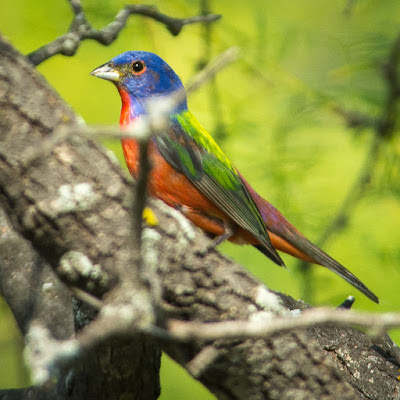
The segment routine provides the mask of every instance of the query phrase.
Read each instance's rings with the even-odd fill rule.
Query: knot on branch
[[[65,35],[61,50],[61,54],[65,55],[66,56],[73,56],[76,52],[80,44],[80,38],[78,34],[74,32],[70,32]]]
[[[106,272],[98,265],[94,265],[86,255],[80,252],[74,251],[69,251],[62,256],[57,270],[58,273],[65,281],[74,286],[78,286],[92,293],[99,290],[103,292],[109,284],[109,278]]]

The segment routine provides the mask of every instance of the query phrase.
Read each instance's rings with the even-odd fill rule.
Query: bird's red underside
[[[178,172],[170,166],[158,151],[155,144],[151,142],[149,148],[149,157],[152,167],[148,182],[148,191],[151,196],[161,199],[170,206],[179,210],[194,224],[209,234],[216,237],[225,233],[226,226],[234,224],[234,233],[229,239],[232,243],[259,245],[259,241],[249,232],[233,223],[232,219],[216,205],[194,187],[184,174]],[[137,178],[139,170],[139,144],[133,139],[121,139],[125,159],[128,169],[133,177]],[[312,258],[297,249],[285,240],[272,232],[268,232],[272,244],[276,249],[308,262],[316,262]],[[129,95],[122,87],[117,86],[122,102],[122,107],[120,117],[120,124],[122,131],[135,121],[131,118],[131,107]]]
[[[206,197],[199,192],[183,174],[178,172],[172,168],[160,154],[156,148],[154,142],[149,145],[149,156],[152,167],[148,182],[148,191],[151,196],[161,199],[170,206],[178,209],[194,224],[206,232],[214,236],[218,236],[224,234],[226,225],[232,223],[231,219]],[[122,139],[122,146],[127,166],[132,176],[137,177],[139,170],[139,147],[137,141],[130,139]],[[268,231],[273,246],[277,249],[293,256],[309,262],[315,262],[310,257],[298,250],[290,244],[272,232]],[[238,244],[259,244],[259,241],[247,231],[238,226],[234,234],[229,240]]]

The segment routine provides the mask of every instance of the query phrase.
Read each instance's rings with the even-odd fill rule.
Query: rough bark
[[[43,285],[38,279],[47,279],[48,268],[44,266],[42,259],[60,271],[60,257],[72,249],[90,259],[90,289],[73,269],[62,268],[63,281],[74,287],[80,287],[98,295],[102,294],[117,281],[115,270],[130,265],[132,258],[129,251],[122,251],[130,245],[129,203],[131,199],[129,195],[128,184],[115,163],[92,141],[71,133],[54,147],[49,145],[49,151],[39,152],[39,159],[35,155],[35,151],[47,146],[50,134],[64,127],[79,130],[79,124],[74,114],[47,85],[42,77],[31,68],[24,58],[2,40],[0,46],[0,115],[1,145],[0,149],[1,181],[0,197],[3,205],[16,229],[33,245],[40,255],[29,253],[29,244],[21,238],[14,237],[14,249],[19,247],[21,253],[10,254],[2,265],[2,292],[16,314],[16,318],[24,334],[32,318],[38,319],[49,327],[55,338],[64,338],[73,332],[71,328],[72,305],[63,300],[64,311],[55,311],[55,305],[50,298],[46,302],[43,293],[39,301],[33,293],[43,292]],[[138,399],[148,399],[157,398],[159,391],[158,365],[160,358],[160,350],[144,336],[130,340],[107,341],[85,356],[74,370],[66,372],[67,383],[60,385],[59,395],[69,398],[119,398],[123,395]],[[139,277],[132,282],[136,287],[137,299],[150,307],[145,286]],[[19,297],[15,290],[16,281],[25,285],[24,290]],[[17,259],[18,255],[25,258],[26,267]],[[67,296],[63,288],[56,296]],[[11,243],[5,245],[11,253]],[[38,302],[46,306],[35,307]],[[102,274],[96,265],[101,265]],[[97,160],[92,166],[90,160]],[[54,319],[51,314],[57,314]]]
[[[153,302],[160,302],[156,320],[161,324],[170,317],[193,321],[241,320],[269,318],[305,306],[283,295],[276,295],[270,292],[241,267],[224,258],[215,250],[205,251],[209,241],[185,220],[157,201],[150,202],[160,222],[156,227],[146,227],[143,232],[143,256],[149,285],[145,284],[136,258],[130,254],[132,185],[99,145],[78,133],[81,129],[73,113],[58,97],[23,57],[1,39],[0,51],[0,200],[13,226],[2,229],[14,236],[15,242],[7,259],[0,264],[1,290],[15,314],[22,332],[26,333],[29,322],[33,317],[48,327],[54,336],[62,339],[72,334],[70,297],[50,268],[69,286],[77,287],[103,299],[119,281],[118,271],[129,267],[132,272],[131,280],[136,290],[135,301],[142,302],[145,315],[152,310],[149,287]],[[396,399],[400,392],[400,383],[397,378],[400,365],[395,346],[387,336],[375,342],[361,332],[333,327],[323,327],[277,335],[264,340],[222,340],[209,343],[194,341],[188,343],[160,340],[156,344],[146,335],[107,339],[92,351],[85,354],[63,374],[58,388],[38,389],[23,390],[0,393],[0,398],[44,398],[43,389],[50,399],[55,390],[59,398],[156,398],[159,390],[158,377],[159,349],[163,349],[221,399],[357,399]],[[90,261],[92,274],[86,279],[59,264],[72,251],[78,252]],[[24,280],[25,290],[43,297],[39,303],[30,296],[17,296],[12,290],[15,280],[29,270]],[[39,312],[49,306],[42,283],[50,283],[51,294],[59,298],[61,310],[54,304],[49,312]],[[21,263],[16,249],[22,249],[29,259]],[[62,127],[76,130],[76,134],[63,135]],[[46,317],[50,312],[56,314],[50,321]],[[40,157],[33,157],[38,149]]]

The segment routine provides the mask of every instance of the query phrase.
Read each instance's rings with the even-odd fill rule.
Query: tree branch
[[[169,327],[168,331],[173,338],[186,341],[195,339],[200,340],[211,340],[235,338],[266,338],[280,333],[287,332],[297,329],[305,329],[318,326],[332,325],[344,327],[349,326],[367,328],[371,335],[379,337],[388,330],[393,328],[400,327],[400,313],[384,313],[386,314],[352,312],[347,310],[336,310],[320,308],[306,309],[303,313],[297,315],[295,314],[263,321],[233,321],[210,323],[204,324],[196,322],[186,322],[173,320],[169,321]],[[400,364],[400,357],[398,361]]]
[[[0,152],[1,178],[0,201],[10,217],[13,227],[27,239],[66,284],[101,298],[106,294],[117,303],[129,300],[135,304],[135,322],[153,320],[153,311],[147,288],[141,279],[139,265],[132,267],[131,290],[121,293],[117,271],[129,268],[132,258],[130,248],[130,222],[131,186],[121,173],[120,169],[95,142],[77,134],[63,135],[50,146],[45,145],[46,151],[39,160],[32,156],[40,143],[46,143],[50,132],[80,130],[78,120],[72,112],[47,85],[24,58],[0,38],[0,54],[1,64],[0,79],[6,89],[0,96],[0,134],[3,140]],[[124,393],[136,398],[155,399],[159,393],[159,371],[160,350],[144,336],[133,341],[110,338],[85,353],[72,369],[60,370],[59,382],[69,382],[72,387],[58,389],[58,398],[116,398]],[[29,310],[36,300],[19,292],[15,293],[15,287],[8,286],[1,289],[9,302],[13,290],[17,301],[24,305],[21,309]],[[41,293],[40,300],[51,306],[41,289],[32,280],[32,288],[24,293]],[[20,279],[27,274],[23,268],[13,268],[15,279]],[[59,321],[63,319],[71,309],[67,307],[56,315]],[[42,313],[30,317],[35,317],[46,327],[46,315]],[[20,80],[20,74],[32,74],[30,79]],[[26,159],[35,160],[28,169]],[[20,184],[14,185],[17,174],[21,179]],[[4,280],[4,285],[12,284],[12,280]],[[63,330],[60,322],[54,329]],[[89,163],[95,159],[95,166]],[[115,355],[110,361],[109,354]]]
[[[196,16],[185,18],[177,18],[168,16],[158,11],[154,6],[142,5],[125,5],[123,9],[118,12],[113,21],[101,29],[96,29],[91,26],[87,19],[80,0],[69,0],[74,16],[73,20],[67,33],[59,37],[50,43],[28,54],[28,58],[32,64],[36,66],[53,56],[57,54],[68,56],[74,55],[78,49],[82,41],[89,39],[94,40],[106,46],[110,45],[124,28],[128,20],[131,15],[141,15],[152,19],[164,24],[172,35],[177,36],[181,31],[185,25],[197,23],[211,23],[221,18],[221,15],[213,14]]]

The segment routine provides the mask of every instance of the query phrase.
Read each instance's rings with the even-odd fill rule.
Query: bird
[[[123,132],[136,124],[139,118],[147,115],[149,102],[165,98],[179,92],[185,94],[171,107],[164,129],[151,137],[148,148],[148,158],[152,166],[148,178],[147,187],[148,193],[183,213],[189,220],[213,238],[216,245],[226,240],[239,244],[251,244],[279,266],[285,266],[278,250],[307,262],[322,265],[336,273],[375,302],[379,303],[378,297],[352,273],[309,240],[283,216],[281,212],[256,192],[221,149],[213,138],[189,110],[183,84],[173,69],[158,55],[145,51],[127,51],[117,56],[92,71],[91,75],[112,82],[118,90],[122,104],[120,118],[120,126]],[[125,137],[121,141],[127,167],[134,178],[138,177],[140,166],[139,144],[137,139]]]

